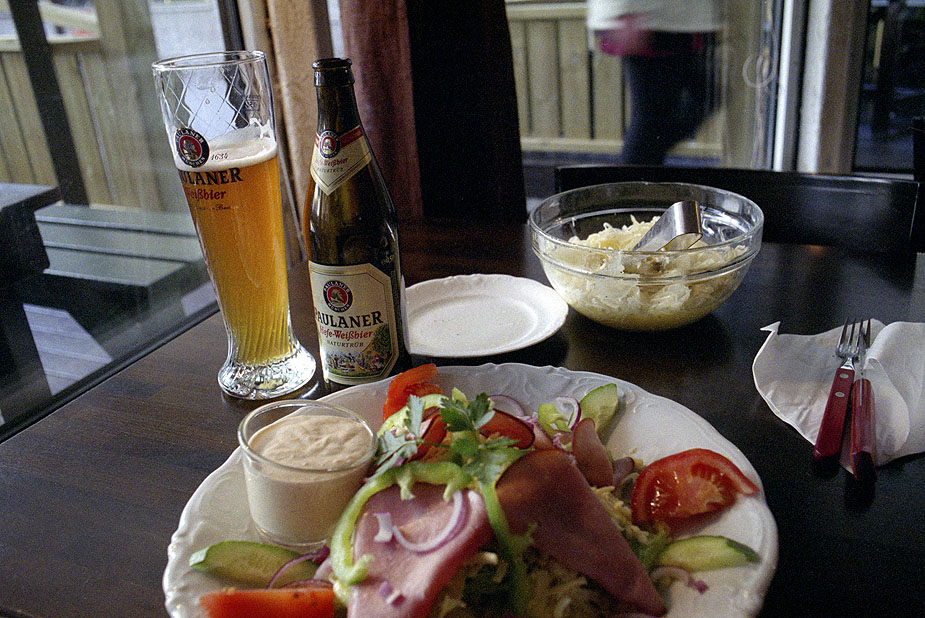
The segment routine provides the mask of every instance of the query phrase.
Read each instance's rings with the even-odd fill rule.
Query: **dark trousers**
[[[691,137],[717,106],[713,90],[712,52],[704,51],[661,57],[624,56],[622,60],[625,74],[629,82],[631,114],[620,159],[623,164],[661,165],[668,151],[681,140]]]

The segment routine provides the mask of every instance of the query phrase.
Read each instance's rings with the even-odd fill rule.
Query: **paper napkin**
[[[879,466],[899,457],[925,451],[925,323],[896,322],[885,326],[877,321],[872,321],[871,332],[873,338],[863,368],[872,385],[876,439],[875,461]],[[775,414],[793,427],[811,443],[815,443],[835,371],[843,361],[834,353],[842,327],[812,336],[780,334],[778,322],[762,328],[770,334],[753,361],[753,377],[758,391]],[[849,468],[848,454],[842,448],[841,464]],[[847,419],[845,435],[847,440],[850,424]]]

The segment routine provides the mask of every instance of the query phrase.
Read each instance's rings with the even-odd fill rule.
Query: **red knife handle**
[[[854,369],[841,367],[837,370],[826,404],[822,420],[813,451],[813,456],[817,461],[839,455],[841,447],[845,419],[854,376]]]
[[[853,384],[851,399],[852,405],[850,443],[850,456],[853,474],[856,479],[873,478],[875,474],[875,431],[873,423],[873,392],[869,380],[861,378]]]

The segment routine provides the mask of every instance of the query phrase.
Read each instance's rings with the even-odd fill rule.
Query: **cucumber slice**
[[[720,536],[710,536],[705,535],[692,537],[671,542],[660,555],[657,563],[662,566],[674,566],[683,568],[689,571],[702,571],[739,566],[760,561],[758,554],[748,546],[728,538]]]
[[[266,587],[276,572],[289,561],[300,556],[297,552],[277,546],[247,541],[223,541],[193,553],[190,558],[191,567],[218,577],[254,587]],[[289,567],[281,576],[276,585],[281,586],[294,581],[312,578],[317,568],[316,564],[309,559]]]
[[[593,418],[598,435],[603,435],[607,426],[615,414],[619,406],[619,389],[616,383],[610,383],[595,388],[588,392],[580,401],[580,405],[582,418]]]
[[[545,430],[548,435],[553,436],[558,432],[563,431],[570,431],[567,420],[559,411],[554,404],[548,403],[538,405],[538,420],[541,427]]]

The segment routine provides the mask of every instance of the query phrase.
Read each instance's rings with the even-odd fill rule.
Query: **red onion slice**
[[[500,395],[492,395],[489,397],[494,404],[495,408],[503,411],[514,416],[529,420],[530,416],[520,402],[510,396],[498,394]]]
[[[419,542],[411,542],[404,536],[399,527],[394,525],[389,512],[373,513],[379,524],[379,529],[373,540],[379,542],[390,542],[393,538],[401,545],[410,551],[418,553],[424,553],[437,548],[454,536],[465,522],[468,502],[462,494],[464,490],[460,490],[453,493],[453,500],[452,511],[446,525],[439,532],[429,539]]]
[[[289,569],[298,564],[308,560],[312,560],[316,555],[312,553],[308,553],[297,557],[290,560],[280,567],[272,577],[267,587],[270,588],[274,588],[276,584],[285,572]]]
[[[403,598],[403,595],[400,590],[394,589],[388,580],[384,580],[380,585],[377,591],[380,597],[382,597],[389,605],[393,605]]]
[[[382,512],[378,513],[374,513],[379,525],[377,533],[374,537],[374,541],[382,543],[389,542],[393,537],[393,530],[390,513],[386,512]]]
[[[333,583],[319,578],[313,578],[313,579],[297,580],[280,587],[286,589],[295,588],[329,589],[333,587]]]

